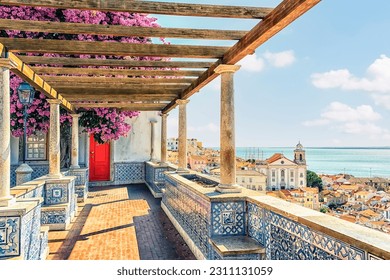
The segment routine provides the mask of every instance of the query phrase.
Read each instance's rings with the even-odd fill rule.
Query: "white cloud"
[[[390,110],[390,93],[389,95],[377,94],[372,94],[372,98],[374,99],[376,105],[379,105],[385,107],[385,108]]]
[[[293,50],[288,50],[282,52],[274,53],[268,52],[268,51],[264,53],[264,58],[273,66],[279,68],[281,68],[289,66],[295,62],[296,58]]]
[[[356,77],[347,69],[333,70],[323,73],[315,73],[311,75],[312,82],[315,87],[324,89],[337,88],[344,90],[358,90],[370,93],[376,104],[383,106],[388,109],[390,109],[390,58],[385,55],[381,55],[380,58],[376,59],[367,69],[365,77]]]
[[[323,119],[331,121],[343,122],[360,121],[375,121],[380,119],[381,115],[373,110],[372,106],[367,105],[363,105],[356,107],[356,109],[349,106],[345,104],[338,102],[332,102],[325,110],[321,115]]]
[[[296,60],[295,55],[293,49],[285,51],[274,53],[268,51],[259,56],[257,54],[249,55],[242,59],[238,64],[242,66],[241,69],[245,71],[252,72],[260,72],[266,68],[267,64],[273,67],[280,68],[286,67],[292,65]]]
[[[238,63],[240,64],[242,70],[250,72],[259,72],[263,70],[265,66],[265,63],[263,58],[259,57],[255,54],[247,56]]]
[[[321,118],[313,120],[309,120],[302,123],[305,126],[311,127],[316,126],[327,126],[333,129],[335,129],[348,134],[354,134],[367,136],[370,138],[377,138],[388,139],[390,136],[390,131],[374,123],[382,118],[380,114],[374,111],[372,107],[368,105],[361,105],[354,108],[339,102],[333,102],[327,106],[321,114]]]

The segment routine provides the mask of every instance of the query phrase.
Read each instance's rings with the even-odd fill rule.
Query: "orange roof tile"
[[[282,158],[283,156],[284,155],[280,153],[276,153],[265,161],[267,161],[267,163],[272,163]]]

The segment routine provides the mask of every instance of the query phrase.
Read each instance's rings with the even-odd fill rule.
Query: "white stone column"
[[[163,163],[167,163],[167,121],[168,113],[167,115],[166,113],[161,115],[162,119],[161,126],[161,162]]]
[[[157,161],[155,154],[155,146],[154,148],[155,142],[155,125],[157,122],[157,120],[153,119],[151,121],[150,119],[151,129],[151,148],[150,161],[155,162]]]
[[[60,178],[63,176],[60,172],[60,107],[61,101],[57,99],[47,99],[50,104],[50,114],[49,147],[49,178]]]
[[[222,193],[232,193],[241,192],[241,190],[236,183],[236,159],[235,136],[235,124],[234,101],[234,85],[233,81],[234,73],[241,67],[237,65],[219,65],[214,71],[219,74],[221,74],[221,98],[220,143],[221,148],[220,155],[220,185],[215,189]]]
[[[80,114],[71,114],[72,118],[72,132],[71,161],[71,169],[78,169],[80,168],[79,163],[79,119]]]
[[[15,199],[10,193],[10,168],[11,164],[10,145],[10,72],[11,64],[9,60],[5,59],[1,59],[0,62],[0,207],[6,207],[10,206],[15,203]]]
[[[178,142],[179,140],[178,151],[179,155],[178,156],[179,162],[178,167],[178,171],[186,171],[187,169],[187,130],[186,109],[186,104],[190,101],[188,100],[176,100],[176,102],[179,106],[179,125]]]

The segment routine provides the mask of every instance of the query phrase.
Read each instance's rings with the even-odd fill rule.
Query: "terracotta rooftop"
[[[276,153],[265,161],[268,163],[272,163],[284,157],[283,154],[279,153]]]

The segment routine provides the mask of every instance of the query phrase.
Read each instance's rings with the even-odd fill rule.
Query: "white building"
[[[300,143],[298,143],[294,152],[294,160],[290,160],[280,153],[275,154],[263,162],[256,166],[256,170],[267,175],[267,190],[296,189],[302,187],[306,187],[306,176],[307,168],[305,155],[305,151]]]
[[[264,174],[255,170],[237,170],[236,173],[236,181],[239,185],[251,190],[264,191],[266,190],[266,186],[267,176]]]
[[[178,138],[171,138],[167,139],[167,150],[170,151],[178,151],[178,142],[179,144]]]

